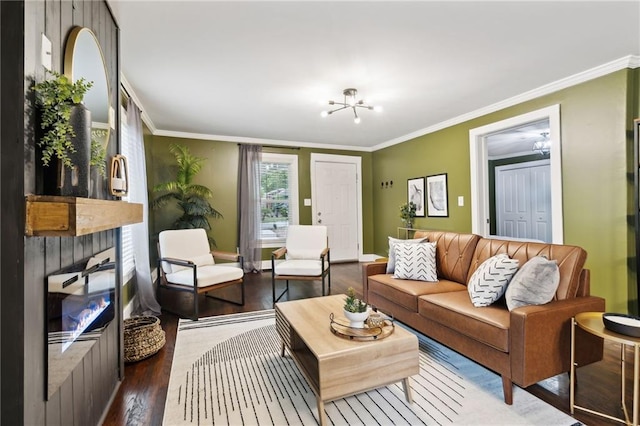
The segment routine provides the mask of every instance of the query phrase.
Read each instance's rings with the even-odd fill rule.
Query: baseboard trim
[[[137,299],[138,295],[136,293],[123,309],[123,320],[126,319],[130,318],[132,315],[134,303]]]
[[[362,262],[372,262],[381,257],[384,257],[376,254],[364,254],[360,257],[359,261]]]

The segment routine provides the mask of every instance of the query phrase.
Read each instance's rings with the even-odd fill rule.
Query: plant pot
[[[56,167],[56,184],[55,195],[79,197],[88,197],[89,193],[90,171],[91,139],[91,112],[82,104],[76,104],[71,107],[70,123],[76,135],[71,140],[76,151],[68,154],[72,163],[72,167],[66,167],[61,161],[57,160],[49,167]]]
[[[364,328],[364,323],[369,315],[369,311],[356,313],[350,312],[343,309],[344,316],[348,319],[350,323],[350,327],[355,328]]]
[[[413,221],[411,220],[403,220],[403,222],[405,226],[405,228],[413,229]]]
[[[96,199],[105,199],[106,189],[106,178],[102,176],[99,166],[95,165],[96,166],[90,166],[90,178],[89,197]]]

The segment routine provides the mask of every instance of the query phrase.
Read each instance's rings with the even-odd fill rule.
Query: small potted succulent
[[[350,321],[350,327],[357,328],[364,328],[364,323],[369,315],[368,307],[367,303],[357,298],[356,297],[354,287],[349,287],[347,290],[347,295],[343,309],[345,317]]]

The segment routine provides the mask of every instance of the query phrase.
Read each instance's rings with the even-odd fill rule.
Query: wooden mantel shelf
[[[26,195],[26,211],[25,236],[79,236],[120,227],[126,225],[143,222],[143,204],[120,201],[71,197],[51,196]]]

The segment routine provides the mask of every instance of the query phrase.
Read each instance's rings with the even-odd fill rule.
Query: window
[[[135,267],[132,232],[131,225],[121,227],[121,242],[122,264],[122,275],[123,273],[122,285],[126,284],[134,275]],[[127,158],[131,158],[132,142],[127,126],[126,110],[123,106],[121,109],[121,153]],[[129,181],[135,178],[134,172],[129,166]],[[129,195],[122,198],[124,201],[128,201]]]
[[[297,156],[288,154],[263,153],[260,170],[260,185],[261,239],[263,247],[279,247],[285,242],[287,230],[290,224],[298,224],[298,183]]]

